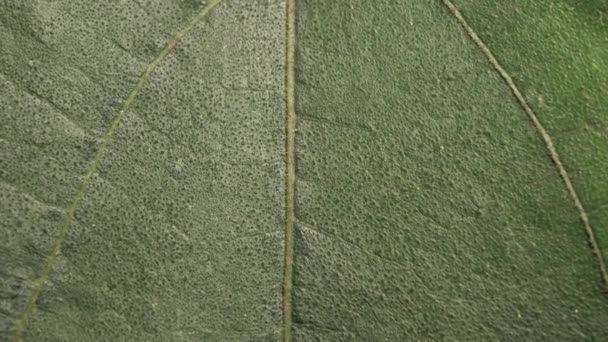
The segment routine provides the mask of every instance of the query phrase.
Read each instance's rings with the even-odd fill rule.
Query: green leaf
[[[2,89],[6,89],[2,97],[2,168],[2,269],[11,297],[3,300],[3,339],[22,332],[24,340],[119,341],[242,340],[245,336],[276,337],[280,331],[283,246],[284,100],[284,4],[277,2],[134,2],[21,2],[3,3],[3,34]]]
[[[520,0],[517,5],[504,2],[458,0],[462,10],[503,64],[511,73],[530,104],[553,137],[558,150],[586,209],[596,233],[599,244],[604,250],[608,249],[608,144],[608,26],[608,2],[604,0],[578,1],[569,0],[524,2]],[[517,27],[530,27],[523,31]]]
[[[601,252],[608,248],[607,120],[608,58],[605,2],[456,0],[448,1],[178,0],[83,1],[9,0],[0,3],[0,228],[0,341],[226,341],[607,340],[608,304],[605,263]]]

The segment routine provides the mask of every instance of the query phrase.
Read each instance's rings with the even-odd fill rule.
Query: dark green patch
[[[554,138],[556,147],[585,207],[590,213],[590,219],[605,256],[608,249],[608,222],[602,213],[607,210],[608,200],[608,109],[608,2],[604,0],[558,0],[524,1],[456,0],[465,17],[493,52],[527,98],[532,108]]]
[[[605,322],[608,318],[608,303],[601,292],[598,274],[575,210],[537,132],[504,83],[441,2],[419,1],[328,2],[299,0],[297,74],[297,205],[298,233],[295,262],[295,335],[300,340],[482,340],[511,339],[516,340],[606,338]]]

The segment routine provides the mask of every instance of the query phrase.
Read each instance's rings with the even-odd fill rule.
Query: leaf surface
[[[297,184],[294,322],[296,340],[561,340],[606,338],[607,301],[601,290],[601,280],[576,209],[535,127],[505,83],[441,1],[409,1],[396,5],[391,1],[334,2],[305,0],[298,2],[297,109]]]
[[[2,63],[3,103],[3,171],[2,272],[9,298],[3,300],[2,338],[22,334],[25,340],[107,340],[120,341],[239,340],[259,336],[276,337],[280,329],[282,265],[283,211],[283,152],[284,4],[273,1],[247,2],[229,1],[207,10],[217,2],[71,2],[18,1],[3,4],[2,31],[7,52]],[[34,300],[36,306],[28,318],[28,304]],[[52,259],[59,241],[60,257]],[[51,269],[45,279],[45,266]],[[39,288],[43,291],[32,300]]]
[[[0,116],[0,339],[32,341],[307,341],[494,340],[607,340],[608,303],[597,264],[576,207],[539,133],[509,87],[442,1],[198,0],[71,1],[13,0],[0,2]],[[463,15],[511,76],[550,134],[594,227],[600,247],[607,248],[605,204],[606,102],[605,27],[601,0],[582,5],[570,0],[496,3],[482,0],[454,0]]]
[[[456,2],[480,35],[500,58],[500,62],[508,69],[554,140],[558,151],[588,214],[600,247],[604,251],[608,250],[608,107],[608,2],[602,0],[582,1],[527,1],[501,2],[470,0],[457,0]]]

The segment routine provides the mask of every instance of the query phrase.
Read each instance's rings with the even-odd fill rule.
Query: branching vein
[[[61,253],[61,247],[77,211],[80,207],[83,199],[100,163],[104,156],[113,136],[126,114],[129,110],[131,105],[141,92],[146,82],[154,71],[168,54],[172,51],[182,38],[194,28],[215,6],[219,4],[222,0],[213,0],[202,8],[200,12],[190,19],[174,36],[152,61],[148,64],[119,110],[111,122],[109,127],[101,138],[101,142],[99,148],[90,163],[78,189],[64,217],[64,221],[60,227],[51,253],[47,258],[40,274],[34,281],[32,293],[18,322],[12,340],[14,342],[20,341],[22,334],[28,323],[42,289],[57,260]]]
[[[491,64],[504,80],[521,106],[527,114],[540,134],[548,152],[555,165],[568,193],[573,201],[584,227],[591,250],[597,261],[602,281],[605,287],[608,288],[608,273],[605,260],[597,241],[587,213],[573,185],[570,177],[563,165],[560,157],[554,145],[551,137],[548,133],[515,84],[511,77],[507,72],[500,64],[491,51],[470,26],[455,5],[449,0],[442,0],[452,14],[459,22],[468,35],[481,50]]]

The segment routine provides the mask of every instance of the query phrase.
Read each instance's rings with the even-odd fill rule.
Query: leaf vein
[[[505,82],[523,109],[531,120],[536,130],[540,135],[549,154],[556,168],[577,211],[585,231],[591,251],[597,262],[602,282],[605,288],[608,289],[608,273],[602,252],[597,242],[593,228],[591,225],[588,214],[579,197],[575,189],[570,177],[563,164],[551,137],[516,85],[509,73],[503,68],[489,48],[479,37],[463,16],[458,8],[453,4],[451,0],[442,0],[446,7],[457,20],[470,38],[484,54],[488,61],[498,73]]]
[[[128,111],[132,103],[138,96],[142,90],[144,85],[152,73],[164,59],[175,47],[183,36],[192,30],[196,24],[200,22],[215,6],[219,4],[222,0],[213,0],[205,6],[182,27],[159,53],[146,67],[139,79],[115,116],[102,138],[99,149],[91,161],[86,173],[82,178],[81,184],[66,213],[63,223],[60,227],[57,239],[55,241],[53,249],[46,261],[38,278],[34,280],[32,294],[26,305],[17,324],[12,340],[13,342],[17,342],[21,340],[21,336],[30,318],[43,286],[52,270],[61,252],[61,246],[67,234],[68,229],[75,216],[75,213],[79,208],[100,162],[103,158],[115,132]]]
[[[285,124],[286,136],[285,169],[286,167],[285,188],[285,221],[284,262],[283,291],[283,341],[287,342],[291,341],[292,309],[294,241],[295,211],[295,132],[296,128],[295,97],[294,91],[295,83],[295,73],[296,7],[296,0],[287,0],[286,13],[286,75],[285,84],[286,108],[286,120]]]
[[[406,270],[411,270],[413,269],[411,265],[407,265],[397,260],[385,257],[373,252],[367,250],[361,246],[355,243],[346,240],[340,237],[325,230],[317,228],[314,228],[307,224],[306,223],[298,222],[298,224],[305,229],[315,232],[319,234],[338,241],[349,246],[354,248],[358,250],[362,253],[366,255],[383,261],[389,263]]]

